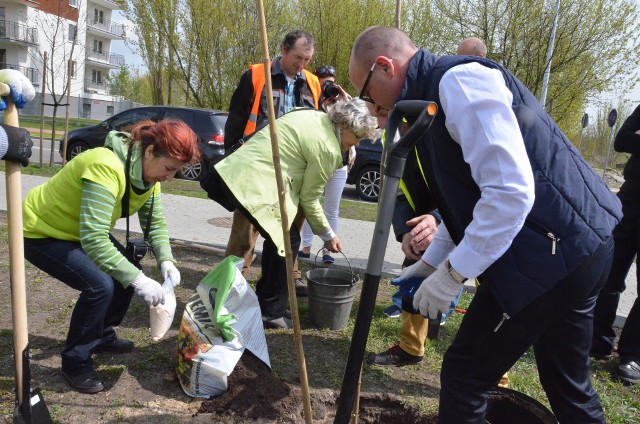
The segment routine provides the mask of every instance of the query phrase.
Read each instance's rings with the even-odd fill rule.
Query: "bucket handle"
[[[349,270],[352,276],[351,281],[351,285],[355,284],[356,280],[357,280],[356,275],[353,271],[353,269],[350,262],[348,258],[344,253],[344,252],[340,251],[339,253],[343,255],[347,262],[349,267]],[[324,251],[324,247],[319,249],[315,256],[314,261],[314,269],[318,268],[317,263],[318,256],[323,249]]]

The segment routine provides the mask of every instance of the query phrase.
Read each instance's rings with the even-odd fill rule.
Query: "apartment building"
[[[122,43],[126,34],[124,25],[111,19],[119,7],[115,0],[1,0],[0,5],[0,69],[16,69],[25,74],[33,84],[38,94],[43,92],[42,82],[44,54],[48,54],[48,69],[44,103],[53,104],[55,95],[59,103],[66,103],[66,96],[62,96],[67,84],[68,60],[72,61],[70,92],[70,116],[97,119],[103,119],[120,111],[119,99],[110,93],[107,75],[125,65],[124,55],[112,53],[113,43]],[[39,96],[21,112],[30,115],[40,115],[40,106]],[[45,109],[45,116],[52,116],[53,109],[49,104]],[[64,107],[59,107],[57,116],[64,116]]]

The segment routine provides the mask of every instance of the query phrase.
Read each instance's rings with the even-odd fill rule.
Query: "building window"
[[[98,84],[102,84],[102,73],[101,71],[93,70],[92,73],[92,82]]]
[[[75,41],[77,37],[77,26],[73,24],[69,24],[69,28],[68,39],[70,41],[75,42]]]
[[[77,63],[76,61],[72,61],[71,74],[72,78],[76,78],[77,74]]]
[[[114,106],[107,106],[106,108],[106,112],[107,116],[112,116],[114,113]]]
[[[104,11],[96,9],[94,9],[94,23],[97,23],[104,24]]]
[[[69,5],[72,7],[78,8],[78,0],[69,0]]]
[[[102,54],[103,52],[103,42],[98,40],[94,39],[94,43],[93,52]]]

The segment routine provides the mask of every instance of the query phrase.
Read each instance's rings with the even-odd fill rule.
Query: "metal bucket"
[[[313,326],[317,328],[327,328],[333,330],[339,330],[344,328],[348,321],[357,289],[358,276],[354,274],[349,263],[350,271],[327,268],[314,268],[306,273],[308,289],[309,317]]]
[[[510,424],[516,422],[519,424],[557,424],[558,422],[553,413],[541,403],[534,399],[520,392],[507,388],[497,387],[489,393],[487,411],[485,422],[491,424]]]

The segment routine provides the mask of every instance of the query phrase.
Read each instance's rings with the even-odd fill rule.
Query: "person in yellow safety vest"
[[[307,31],[295,30],[286,34],[281,44],[281,54],[271,62],[271,75],[274,109],[276,119],[296,107],[310,107],[318,109],[321,95],[321,87],[317,77],[305,69],[314,54],[316,41]],[[243,73],[230,101],[229,114],[225,127],[225,149],[228,155],[235,150],[254,133],[268,124],[264,64],[249,65],[248,70]],[[237,209],[233,215],[233,221],[230,236],[224,256],[234,255],[244,259],[243,275],[245,275],[254,258],[254,249],[259,232]],[[301,280],[296,280],[296,289],[298,296],[305,296],[307,292],[306,284]],[[304,217],[300,213],[300,217],[296,216],[296,223],[301,227]]]

